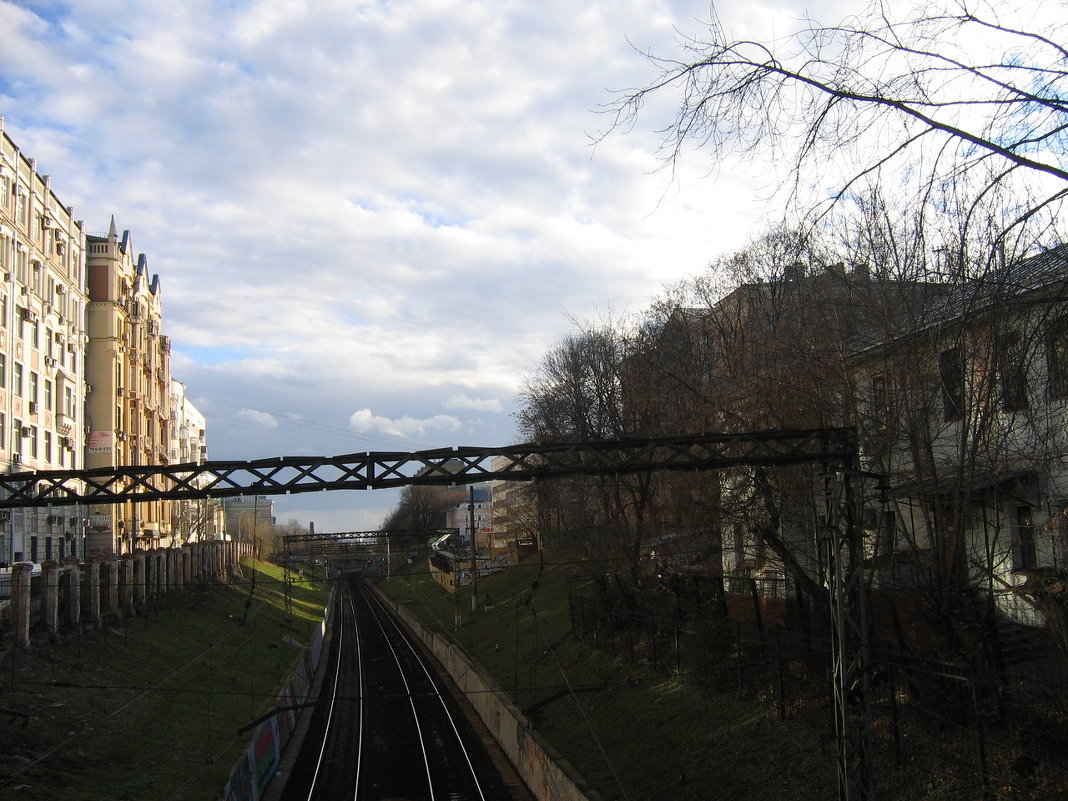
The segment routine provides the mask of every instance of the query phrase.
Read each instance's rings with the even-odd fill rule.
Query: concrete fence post
[[[99,560],[91,557],[87,564],[89,586],[87,619],[91,621],[94,627],[99,628],[102,620],[101,607],[101,565]]]
[[[147,589],[146,578],[146,553],[142,550],[138,549],[133,556],[133,596],[134,606],[138,609],[144,609],[146,602],[146,593]]]
[[[158,550],[153,548],[146,551],[145,556],[146,578],[145,582],[146,588],[145,594],[147,600],[158,596],[159,572]]]
[[[182,586],[182,549],[178,548],[170,548],[167,552],[167,557],[169,564],[167,570],[167,575],[171,577],[171,590],[175,591]]]
[[[77,556],[68,556],[64,560],[68,575],[68,588],[69,592],[68,607],[69,616],[68,621],[72,626],[78,626],[81,621],[81,568]]]
[[[108,557],[109,578],[107,608],[107,612],[110,614],[118,612],[119,608],[120,566],[120,561],[117,556],[113,555]]]
[[[58,629],[59,571],[57,562],[53,560],[47,560],[41,563],[43,581],[42,581],[44,593],[42,606],[44,613],[44,623],[49,632],[56,633]]]
[[[32,563],[21,562],[13,564],[12,577],[12,601],[13,625],[16,645],[27,648],[30,644],[30,620]]]
[[[134,559],[132,554],[123,554],[120,558],[120,605],[127,613],[131,613],[134,608]]]
[[[159,548],[152,550],[152,555],[155,571],[153,586],[153,594],[157,597],[161,596],[165,591],[167,578],[166,575],[166,567],[165,550]]]

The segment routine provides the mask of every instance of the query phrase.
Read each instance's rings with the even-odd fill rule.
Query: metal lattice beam
[[[286,544],[312,542],[352,541],[358,543],[363,540],[372,539],[414,537],[424,539],[458,533],[459,529],[455,528],[438,528],[434,529],[384,529],[343,532],[319,533],[300,535],[284,535],[281,540]]]
[[[413,452],[373,452],[327,457],[283,457],[242,462],[212,461],[201,464],[132,466],[16,473],[0,476],[0,508],[212,498],[251,494],[267,495],[348,489],[377,489],[417,484],[430,485],[467,484],[495,479],[522,480],[568,474],[616,474],[655,470],[711,469],[743,465],[773,466],[851,457],[857,451],[851,429],[818,429],[571,443],[534,443],[503,447],[462,447]],[[489,462],[500,455],[508,458],[503,467],[495,470]]]

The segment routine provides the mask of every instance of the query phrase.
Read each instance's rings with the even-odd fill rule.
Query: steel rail
[[[343,620],[338,632],[338,643],[336,660],[333,665],[334,673],[330,701],[320,747],[307,794],[307,801],[312,801],[320,775],[331,732],[331,727],[334,717],[334,713],[338,698],[338,686],[342,670],[342,660],[345,642],[345,626]]]
[[[362,590],[365,598],[369,598],[369,606],[377,606],[383,613],[392,626],[396,634],[412,654],[416,662],[422,670],[430,686],[434,688],[435,694],[450,725],[454,734],[456,742],[459,746],[480,799],[486,801],[484,792],[476,770],[471,760],[470,754],[464,743],[460,732],[452,715],[445,702],[443,691],[429,670],[424,659],[412,642],[410,636],[401,627],[393,616],[387,611],[379,598]],[[379,615],[375,613],[376,620],[380,622]]]
[[[308,786],[307,801],[313,801],[319,786],[319,782],[322,775],[323,761],[333,736],[334,716],[335,707],[338,701],[338,686],[343,670],[343,658],[348,629],[343,614],[338,631],[338,646],[336,660],[333,665],[334,673],[329,709],[322,733],[322,739],[317,758]],[[363,656],[355,608],[350,595],[344,599],[348,605],[352,618],[352,632],[355,638],[355,656],[360,690],[358,699],[354,699],[359,705],[357,720],[357,733],[358,745],[356,759],[354,792],[352,796],[355,801],[358,793],[362,749],[364,738],[363,726],[364,718],[364,686]]]
[[[378,613],[369,602],[368,607],[380,629],[396,665],[399,676],[405,688],[407,694],[413,722],[418,736],[424,767],[430,801],[435,800],[434,784],[425,736],[410,684],[403,665],[397,653],[392,640],[388,635]]]

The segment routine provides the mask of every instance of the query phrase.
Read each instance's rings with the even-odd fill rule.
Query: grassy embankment
[[[292,595],[293,622],[287,625],[281,569],[265,562],[245,562],[243,582],[195,587],[153,600],[148,611],[97,631],[64,634],[56,644],[39,632],[30,651],[6,651],[0,664],[0,798],[37,800],[178,801],[216,798],[236,758],[247,745],[252,733],[236,734],[238,729],[273,706],[274,698],[300,650],[285,639],[307,643],[331,590],[327,582],[305,579],[294,584]]]
[[[794,722],[776,720],[773,710],[729,692],[715,693],[699,690],[679,675],[651,675],[644,668],[620,660],[570,636],[566,581],[573,567],[546,556],[543,569],[537,559],[479,582],[480,609],[471,614],[469,592],[451,595],[431,579],[425,564],[413,566],[410,575],[395,576],[380,586],[436,630],[454,637],[509,693],[536,727],[606,799],[660,801],[785,798],[820,801],[837,796],[834,762],[821,753],[818,733]],[[454,614],[462,614],[462,626],[454,631]]]

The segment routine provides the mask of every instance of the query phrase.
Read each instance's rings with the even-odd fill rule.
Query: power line
[[[398,435],[357,433],[349,429],[300,417],[292,413],[267,410],[244,404],[217,398],[198,391],[190,393],[215,405],[265,414],[289,424],[299,433],[336,440],[340,436],[348,439],[391,447],[402,445],[415,450],[419,445],[415,440]]]

